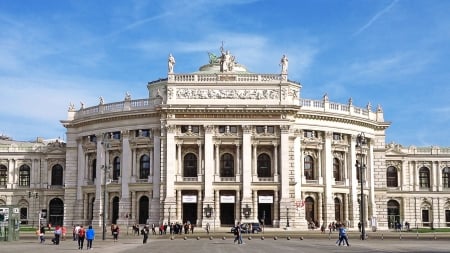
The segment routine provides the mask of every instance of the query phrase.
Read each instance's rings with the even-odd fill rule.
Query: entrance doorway
[[[265,225],[273,225],[272,222],[272,204],[268,203],[259,203],[258,206],[258,218],[259,222]]]
[[[235,204],[233,203],[221,203],[220,206],[220,221],[222,226],[225,225],[234,225],[235,217]]]
[[[187,223],[196,224],[197,220],[197,203],[183,203],[183,215],[182,220],[183,218],[183,223]]]

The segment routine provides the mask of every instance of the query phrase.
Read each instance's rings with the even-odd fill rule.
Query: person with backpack
[[[87,229],[85,234],[86,234],[87,247],[88,251],[90,249],[92,249],[92,244],[95,237],[95,231],[92,227],[92,225],[89,225],[88,229]]]
[[[81,249],[82,251],[83,247],[85,238],[85,232],[86,232],[83,226],[81,225],[79,230],[78,231],[78,243],[79,249]]]

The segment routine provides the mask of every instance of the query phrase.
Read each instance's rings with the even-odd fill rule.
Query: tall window
[[[27,165],[22,165],[19,169],[19,186],[30,186],[30,167]]]
[[[397,168],[393,167],[394,166],[389,166],[387,169],[386,177],[387,181],[387,187],[398,187],[398,177]]]
[[[315,216],[314,204],[314,200],[310,197],[307,197],[305,200],[305,218],[308,222],[312,222],[316,221]]]
[[[3,165],[0,165],[0,186],[6,186],[8,180],[7,171],[7,167]]]
[[[340,162],[338,158],[334,158],[333,161],[333,175],[335,179],[335,181],[339,181],[343,180],[341,178],[341,173]]]
[[[343,220],[341,216],[341,202],[339,198],[335,198],[334,200],[335,210],[335,221],[341,221]]]
[[[428,168],[426,167],[421,167],[419,171],[419,186],[423,188],[429,188],[430,186],[430,173]]]
[[[192,153],[187,153],[184,158],[184,162],[183,177],[197,177],[197,159],[196,155]]]
[[[314,180],[314,163],[313,159],[310,155],[306,155],[304,159],[304,175],[307,180]]]
[[[268,154],[260,154],[257,159],[257,171],[258,177],[271,177],[271,160]]]
[[[121,165],[120,163],[120,159],[118,156],[114,158],[113,163],[113,180],[118,180],[118,179],[120,176]]]
[[[93,159],[92,164],[92,180],[96,179],[96,167],[97,163],[96,159]]]
[[[139,174],[139,178],[142,179],[147,179],[150,173],[150,157],[147,155],[142,155],[140,159]]]
[[[57,164],[52,167],[52,172],[51,185],[55,185],[62,186],[63,184],[63,168],[61,165]]]
[[[233,177],[234,175],[234,159],[233,155],[229,154],[230,153],[226,153],[222,155],[220,159],[220,176],[223,177]]]
[[[442,178],[443,188],[450,188],[450,168],[448,167],[447,167],[442,170]]]

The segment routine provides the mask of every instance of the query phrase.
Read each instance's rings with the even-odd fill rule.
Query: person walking
[[[84,246],[84,243],[86,231],[83,226],[84,225],[81,225],[79,230],[78,231],[78,249],[82,250]]]
[[[118,241],[119,229],[118,225],[115,224],[112,229],[112,231],[114,242],[117,242]]]
[[[45,243],[45,227],[42,223],[39,230],[39,233],[40,243]]]
[[[341,224],[340,228],[339,226],[339,242],[338,246],[341,246],[341,242],[342,244],[344,240],[346,244],[346,246],[350,246],[348,242],[347,230],[346,229],[344,224]]]
[[[87,247],[88,251],[90,249],[92,249],[92,245],[93,241],[95,238],[95,231],[92,226],[93,225],[89,225],[88,229],[86,231],[86,235]]]
[[[148,239],[149,229],[147,225],[146,224],[142,230],[141,229],[141,233],[143,236],[143,244],[146,244]]]

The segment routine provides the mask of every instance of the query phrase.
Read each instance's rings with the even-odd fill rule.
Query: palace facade
[[[351,100],[346,104],[331,102],[326,94],[320,101],[301,97],[302,84],[288,79],[287,58],[283,56],[281,74],[257,74],[249,72],[228,51],[218,58],[210,53],[210,62],[194,73],[184,74],[173,73],[175,59],[169,61],[168,77],[147,83],[148,97],[134,100],[127,92],[123,101],[105,104],[102,97],[97,106],[76,108],[70,105],[67,119],[60,121],[67,130],[66,142],[59,140],[28,142],[19,142],[3,137],[0,141],[0,205],[18,206],[22,223],[35,224],[41,221],[69,226],[73,224],[130,224],[189,222],[198,226],[229,227],[238,222],[260,222],[275,228],[307,229],[310,224],[327,224],[333,222],[344,222],[355,229],[363,214],[365,227],[385,229],[397,222],[408,222],[411,227],[450,227],[450,148],[436,147],[404,147],[398,144],[385,144],[385,132],[391,123],[384,121],[382,106],[360,108],[353,105]]]

